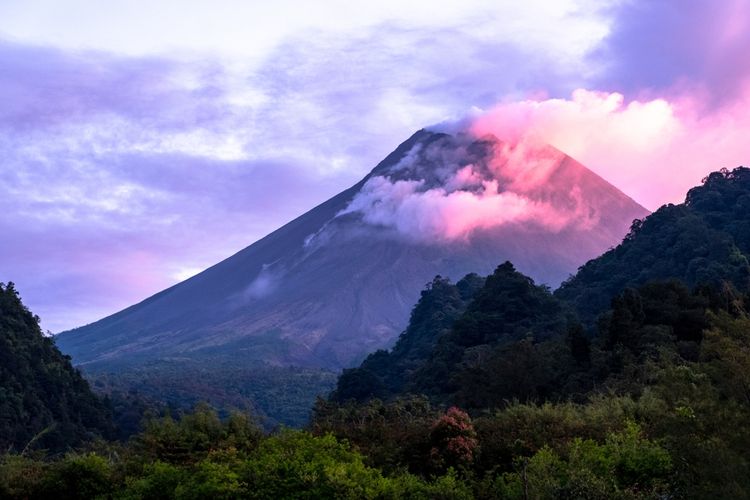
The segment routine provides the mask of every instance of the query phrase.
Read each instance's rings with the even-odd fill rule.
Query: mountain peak
[[[470,238],[477,231],[489,230],[509,225],[522,225],[527,229],[538,229],[557,233],[571,226],[594,227],[609,208],[599,195],[609,196],[616,189],[552,145],[527,140],[513,143],[503,142],[490,133],[479,137],[467,132],[453,134],[425,132],[414,138],[398,161],[380,165],[374,170],[346,208],[340,214],[358,213],[363,222],[376,226],[391,228],[409,238],[424,241],[447,241]]]

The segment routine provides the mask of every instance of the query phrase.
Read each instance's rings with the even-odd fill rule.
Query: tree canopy
[[[92,393],[87,382],[72,365],[69,357],[62,354],[56,347],[52,338],[44,336],[39,326],[39,318],[33,315],[23,304],[13,283],[0,284],[0,449],[21,451],[25,449],[37,449],[62,450],[97,436],[108,435],[112,430],[107,405]]]

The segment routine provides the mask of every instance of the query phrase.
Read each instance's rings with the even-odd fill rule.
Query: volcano
[[[91,324],[57,335],[57,345],[80,365],[173,358],[197,358],[220,355],[233,359],[336,370],[355,364],[371,351],[390,346],[406,325],[411,310],[425,284],[438,274],[455,280],[470,272],[487,274],[506,259],[537,282],[557,286],[583,264],[621,241],[634,219],[646,216],[648,211],[575,160],[549,145],[507,144],[492,136],[476,137],[466,133],[448,134],[421,129],[389,155],[357,184],[207,270],[122,311]]]

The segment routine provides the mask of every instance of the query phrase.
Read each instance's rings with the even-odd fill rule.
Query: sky
[[[531,134],[574,157],[649,209],[681,200],[710,171],[750,164],[750,0],[536,0],[368,2],[328,1],[149,0],[0,0],[0,282],[14,281],[26,304],[42,318],[42,328],[57,332],[97,320],[180,281],[238,251],[364,177],[376,163],[419,128],[470,118],[474,130],[504,138]]]

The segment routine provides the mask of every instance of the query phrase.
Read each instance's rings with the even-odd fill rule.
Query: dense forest
[[[14,406],[2,406],[4,442],[9,450],[0,461],[0,497],[21,498],[229,498],[750,498],[750,172],[748,168],[713,173],[679,205],[666,205],[643,221],[637,220],[622,244],[587,264],[554,292],[533,282],[506,261],[487,277],[470,275],[455,283],[438,276],[427,286],[413,310],[410,323],[391,351],[371,353],[359,367],[342,372],[334,391],[317,401],[306,429],[266,431],[246,412],[220,412],[202,404],[188,414],[165,407],[147,413],[141,426],[132,426],[133,417],[149,407],[139,398],[99,401],[50,340],[42,336],[35,318],[22,306],[12,285],[3,288],[1,325],[3,346],[2,389],[15,391]],[[129,432],[120,431],[121,440],[111,440],[111,408],[116,416],[131,411]],[[52,423],[72,431],[53,440]]]
[[[0,284],[0,450],[20,451],[32,447],[37,447],[55,450],[77,445],[95,436],[110,435],[112,431],[111,421],[107,405],[93,394],[84,378],[74,369],[68,356],[64,356],[54,345],[53,339],[44,336],[39,326],[39,320],[22,303],[13,283]]]
[[[255,361],[241,362],[235,357],[217,355],[198,360],[186,358],[164,359],[132,365],[99,363],[95,366],[86,366],[82,372],[95,392],[108,398],[114,406],[115,423],[122,438],[138,429],[144,408],[162,414],[166,408],[176,412],[188,411],[200,402],[206,402],[220,410],[221,416],[226,416],[230,408],[252,413],[264,429],[270,430],[280,425],[301,427],[308,423],[316,394],[325,394],[335,387],[337,374],[327,370],[308,368],[275,366]],[[214,366],[221,366],[222,370],[216,370]]]
[[[702,185],[689,191],[685,205],[666,205],[643,221],[637,220],[622,244],[587,264],[553,294],[505,263],[483,281],[466,277],[479,286],[467,295],[465,284],[437,279],[427,287],[413,313],[410,325],[390,352],[375,352],[357,368],[345,370],[328,400],[318,400],[312,426],[319,433],[332,432],[364,451],[371,464],[387,470],[406,469],[425,477],[445,471],[447,464],[464,471],[476,497],[507,498],[740,498],[750,496],[750,335],[750,265],[750,169],[741,168],[711,174]],[[465,431],[454,436],[460,443],[434,448],[434,436],[439,420],[448,418]]]
[[[724,170],[712,173],[704,181],[703,185],[689,190],[684,204],[663,206],[644,220],[636,220],[622,244],[586,264],[556,291],[556,296],[572,303],[583,320],[592,321],[609,307],[611,298],[625,289],[654,280],[676,279],[691,287],[701,284],[721,287],[723,283],[730,283],[742,290],[747,290],[750,277],[750,266],[747,261],[750,254],[750,169],[741,167],[732,171]]]

